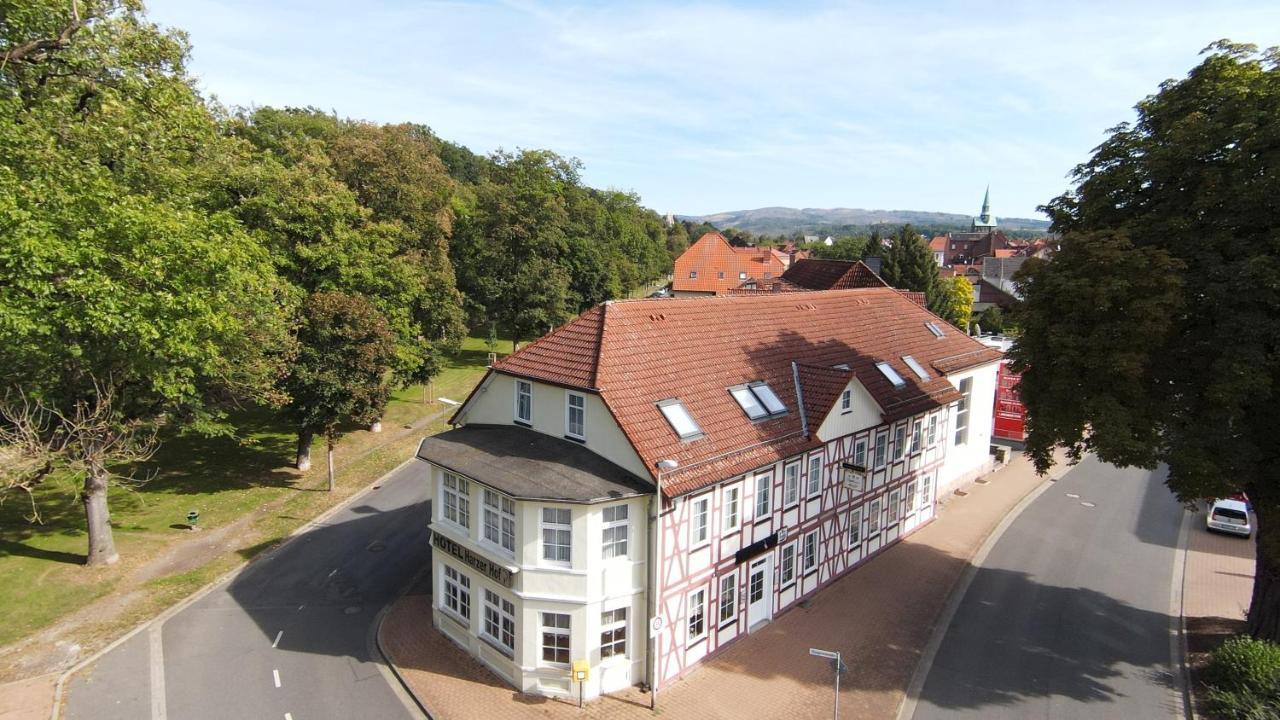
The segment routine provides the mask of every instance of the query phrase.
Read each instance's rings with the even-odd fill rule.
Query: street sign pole
[[[846,669],[842,662],[841,655],[838,651],[832,651],[815,648],[811,648],[808,653],[813,656],[825,658],[832,660],[832,664],[835,674],[834,720],[838,720],[839,714],[839,695],[840,675]]]

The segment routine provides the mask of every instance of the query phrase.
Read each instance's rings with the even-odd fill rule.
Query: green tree
[[[298,337],[301,350],[284,385],[292,400],[285,410],[298,428],[302,444],[309,448],[313,434],[325,437],[328,453],[328,478],[330,492],[334,489],[333,449],[344,428],[353,424],[370,424],[380,417],[390,395],[390,380],[396,356],[395,338],[386,321],[372,304],[360,295],[321,292],[309,296],[303,304]]]
[[[203,433],[230,433],[224,408],[232,400],[275,401],[273,386],[291,351],[286,322],[288,298],[267,254],[228,212],[210,212],[203,206],[218,190],[210,185],[207,167],[235,154],[184,73],[187,47],[181,34],[162,32],[147,22],[133,3],[87,2],[76,4],[49,0],[6,6],[0,14],[0,236],[0,395],[4,395],[5,438],[24,440],[6,452],[20,461],[3,463],[1,489],[27,489],[63,471],[80,479],[88,531],[88,564],[110,564],[117,559],[109,519],[109,485],[129,478],[120,465],[145,456],[157,429],[165,425]]]
[[[863,259],[869,247],[869,238],[862,236],[843,236],[833,241],[831,247],[821,243],[814,246],[813,255],[818,258],[857,261]]]
[[[973,286],[963,275],[940,279],[936,285],[934,302],[929,303],[930,310],[956,327],[967,332],[969,327],[972,312],[973,298]]]
[[[1054,231],[1062,234],[1061,250],[1052,262],[1029,261],[1019,277],[1024,301],[1015,318],[1023,332],[1013,352],[1028,410],[1028,450],[1041,471],[1049,467],[1054,446],[1065,446],[1073,460],[1092,450],[1104,461],[1127,466],[1169,465],[1167,484],[1183,501],[1247,491],[1257,514],[1258,538],[1254,591],[1247,621],[1251,635],[1280,641],[1280,468],[1274,431],[1280,424],[1277,384],[1280,379],[1280,205],[1280,159],[1275,150],[1280,131],[1280,52],[1219,42],[1184,80],[1168,81],[1137,105],[1137,122],[1119,125],[1074,174],[1075,188],[1047,204]]]
[[[993,305],[981,313],[977,319],[977,323],[981,328],[984,333],[1000,334],[1004,329],[1004,318],[1002,310],[997,306]]]

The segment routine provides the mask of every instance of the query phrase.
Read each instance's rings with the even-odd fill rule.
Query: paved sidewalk
[[[52,700],[58,673],[51,673],[35,677],[0,685],[0,720],[48,720],[52,709]]]
[[[832,675],[827,662],[808,656],[810,646],[841,650],[851,671],[841,681],[840,714],[848,718],[891,718],[896,715],[912,673],[953,586],[987,536],[1016,503],[1040,484],[1028,461],[1018,454],[1008,465],[967,488],[968,495],[947,497],[935,521],[817,594],[808,608],[797,607],[775,618],[767,627],[740,641],[681,680],[659,691],[659,714],[674,718],[816,718],[830,716],[833,698]],[[490,719],[540,717],[589,718],[652,718],[646,694],[633,689],[589,703],[583,711],[570,702],[520,694],[450,642],[430,625],[430,596],[411,591],[390,609],[379,632],[382,646],[408,686],[437,720]],[[1067,468],[1058,465],[1052,473],[1059,477]]]

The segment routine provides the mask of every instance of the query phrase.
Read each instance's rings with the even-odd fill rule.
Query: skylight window
[[[764,408],[762,404],[757,400],[755,395],[747,386],[739,386],[741,387],[730,388],[729,392],[742,408],[749,418],[753,420],[759,419],[769,414]]]
[[[945,333],[934,321],[930,321],[925,323],[926,326],[932,334],[939,338],[943,337]]]
[[[728,388],[730,393],[751,420],[756,420],[769,416],[785,414],[786,407],[768,385],[762,382]]]
[[[673,429],[681,439],[688,439],[702,434],[701,429],[689,414],[679,399],[670,399],[658,402],[658,407]]]
[[[931,378],[926,369],[911,355],[901,357],[903,360],[910,369],[922,380],[930,380]]]
[[[840,364],[833,365],[832,368],[846,371],[850,370],[850,366],[846,363],[838,363]]]
[[[904,379],[886,362],[880,362],[876,364],[877,369],[892,383],[895,388],[901,388],[906,384]]]
[[[767,384],[761,383],[750,385],[750,388],[764,405],[771,415],[786,413],[786,407]]]

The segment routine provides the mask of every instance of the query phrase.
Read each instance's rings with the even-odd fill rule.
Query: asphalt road
[[[1183,717],[1182,700],[1174,682],[1177,665],[1171,649],[1170,593],[1183,510],[1163,484],[1163,472],[1117,469],[1089,457],[1028,506],[994,546],[964,596],[928,674],[913,717],[917,720],[972,718],[1122,718],[1126,720]]]
[[[393,473],[373,490],[314,528],[164,622],[137,634],[76,675],[69,685],[65,716],[73,720],[270,718],[292,720],[331,718],[393,719],[421,717],[386,680],[373,659],[378,655],[371,638],[377,614],[430,558],[427,528],[430,515],[424,464],[413,461]]]

